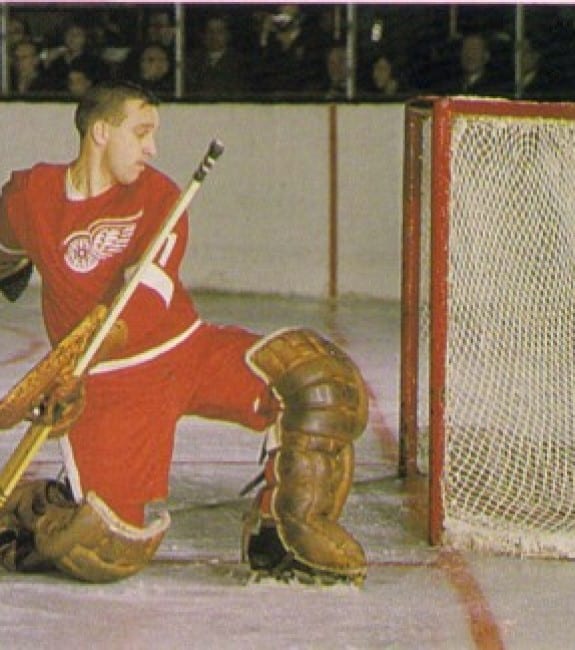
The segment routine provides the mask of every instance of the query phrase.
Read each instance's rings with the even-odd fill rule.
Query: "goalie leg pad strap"
[[[265,523],[272,519],[283,545],[299,562],[314,569],[350,576],[359,576],[365,574],[366,558],[360,544],[338,522],[353,480],[354,459],[353,442],[364,430],[367,420],[368,398],[364,383],[356,366],[339,348],[310,330],[287,330],[262,341],[249,353],[247,362],[273,386],[282,402],[284,410],[279,422],[279,447],[269,458],[266,470],[266,486],[258,498],[258,507]]]
[[[73,502],[65,487],[53,481],[36,481],[17,488],[0,514],[0,536],[4,536],[5,543],[0,557],[6,568],[25,571],[42,569],[49,565],[79,580],[96,583],[111,582],[133,575],[143,569],[149,562],[158,548],[170,523],[169,515],[165,513],[145,528],[139,528],[122,521],[95,493],[89,493],[83,503],[77,504]],[[7,537],[11,531],[14,539]]]

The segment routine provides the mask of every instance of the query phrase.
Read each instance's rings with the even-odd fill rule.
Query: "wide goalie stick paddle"
[[[206,176],[225,149],[220,141],[214,139],[210,144],[208,150],[193,175],[191,180],[182,192],[167,216],[162,226],[147,248],[130,278],[107,310],[104,306],[99,306],[100,310],[96,327],[87,345],[81,354],[72,372],[73,377],[80,377],[86,372],[98,351],[140,283],[146,272],[165,243],[175,225],[188,207],[199,189]],[[30,426],[5,464],[0,471],[0,508],[4,505],[15,487],[39,449],[49,436],[55,424],[47,424],[39,422]],[[20,383],[11,392],[19,391]],[[83,328],[81,323],[77,329]]]

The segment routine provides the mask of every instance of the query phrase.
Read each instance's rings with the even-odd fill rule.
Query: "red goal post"
[[[527,555],[575,557],[575,104],[530,102],[481,98],[420,98],[407,104],[405,115],[404,202],[402,269],[402,302],[400,444],[400,475],[429,474],[429,535],[431,543]]]

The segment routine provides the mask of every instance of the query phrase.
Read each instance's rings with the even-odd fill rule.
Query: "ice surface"
[[[330,587],[250,581],[250,573],[240,556],[240,523],[252,497],[239,497],[240,490],[256,473],[261,437],[235,426],[189,418],[179,424],[171,477],[170,510],[174,521],[154,561],[145,571],[123,582],[109,585],[85,585],[54,575],[33,576],[0,572],[0,648],[20,650],[62,649],[129,650],[255,650],[424,649],[455,650],[493,647],[494,636],[505,640],[505,647],[519,650],[565,648],[572,646],[573,628],[570,595],[575,570],[571,563],[525,561],[502,558],[466,557],[464,572],[426,543],[424,509],[414,491],[396,476],[398,402],[399,306],[374,300],[346,299],[336,306],[323,301],[265,296],[205,294],[196,297],[204,319],[243,325],[264,333],[292,324],[317,328],[345,347],[361,366],[372,395],[369,427],[357,445],[356,479],[342,520],[366,548],[369,563],[368,578],[362,587],[336,585]],[[0,303],[0,392],[5,392],[48,350],[40,322],[38,290],[33,286],[17,304]],[[29,470],[29,476],[56,476],[60,467],[58,446],[48,441]],[[20,428],[0,436],[0,458],[6,459],[24,430]],[[558,588],[569,595],[558,596]]]

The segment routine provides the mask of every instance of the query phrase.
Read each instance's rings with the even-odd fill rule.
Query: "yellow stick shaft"
[[[17,446],[8,460],[0,471],[0,508],[3,507],[13,490],[39,449],[48,437],[52,428],[52,425],[36,424],[32,424],[21,439]]]
[[[139,262],[135,271],[114,301],[106,318],[80,359],[74,371],[74,376],[81,376],[87,368],[124,308],[131,298],[154,259],[164,244],[177,222],[188,207],[199,189],[206,175],[223,151],[223,146],[221,142],[214,140],[188,185],[181,193],[154,239],[151,241]]]
[[[223,151],[222,143],[214,139],[210,145],[209,149],[195,172],[191,181],[179,197],[158,233],[146,250],[135,273],[114,302],[104,321],[96,333],[74,369],[73,374],[78,377],[84,373],[116,321],[121,311],[131,297],[146,271],[180,217],[190,204],[207,174]],[[0,470],[0,508],[2,508],[39,449],[51,432],[53,425],[33,424],[29,428],[6,463]]]

